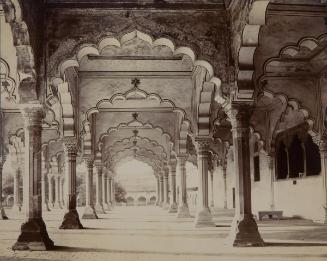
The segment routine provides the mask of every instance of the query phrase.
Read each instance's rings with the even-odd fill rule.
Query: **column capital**
[[[84,158],[84,160],[88,169],[95,167],[94,166],[94,159],[91,157],[87,157],[89,158]]]
[[[232,103],[230,106],[229,111],[228,109],[227,114],[231,121],[233,131],[241,131],[243,130],[248,131],[250,118],[252,114],[253,110],[253,104],[251,103]]]
[[[169,162],[169,165],[168,165],[171,175],[176,175],[177,160],[173,159],[172,158]]]
[[[71,156],[77,156],[78,148],[78,142],[76,137],[64,137],[63,140],[63,145],[65,154]]]
[[[21,104],[19,107],[23,117],[24,121],[26,127],[40,127],[40,129],[42,125],[42,121],[45,116],[44,108],[42,104],[38,103],[33,103],[29,104]]]
[[[184,166],[188,157],[188,154],[178,154],[177,157],[177,162],[181,164],[184,164]]]
[[[266,157],[268,167],[270,168],[268,169],[273,169],[274,159],[274,157],[273,156],[268,154]]]
[[[197,152],[200,156],[205,156],[209,157],[209,155],[210,145],[213,140],[211,137],[196,137],[195,140]]]

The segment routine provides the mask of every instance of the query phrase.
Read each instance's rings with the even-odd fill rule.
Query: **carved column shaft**
[[[168,170],[165,170],[163,179],[164,185],[164,207],[167,208],[169,204],[169,187],[168,176],[169,178],[168,173],[169,175]]]
[[[156,205],[159,205],[160,201],[160,180],[158,179],[160,179],[157,175],[156,180],[156,192],[157,196]]]
[[[190,217],[187,200],[187,193],[186,174],[186,166],[185,168],[186,163],[187,155],[178,155],[177,160],[177,165],[179,166],[180,174],[180,184],[179,197],[180,197],[179,201],[178,212],[177,217]]]
[[[176,183],[176,164],[177,164],[176,160],[174,160],[170,162],[169,169],[171,185],[171,191],[170,206],[169,213],[176,213],[177,211],[177,200]]]
[[[230,112],[230,116],[232,124],[232,129],[234,153],[235,175],[236,203],[235,217],[231,228],[230,239],[233,246],[263,246],[263,241],[258,231],[257,225],[252,215],[251,196],[250,160],[249,135],[250,130],[249,126],[252,109],[250,105],[233,104]]]
[[[323,138],[319,145],[321,160],[321,170],[323,190],[323,198],[322,202],[323,202],[324,213],[324,217],[322,218],[322,222],[326,224],[327,224],[327,137],[323,137]]]
[[[227,170],[226,166],[223,166],[222,169],[223,178],[224,192],[224,209],[227,209]]]
[[[108,203],[111,204],[112,204],[112,190],[111,192],[112,188],[112,178],[113,177],[109,176],[107,182],[108,182],[107,187],[107,193],[108,193],[107,195],[108,199]]]
[[[94,160],[92,159],[86,159],[87,171],[88,169],[86,176],[86,204],[82,218],[85,219],[97,219],[98,217],[95,211],[93,200],[93,174]]]
[[[160,205],[162,206],[164,202],[164,179],[162,175],[160,177]]]
[[[2,178],[3,170],[4,160],[4,156],[1,156],[0,154],[0,195],[2,195],[3,184],[1,183],[3,183]],[[0,199],[0,219],[7,220],[5,219],[9,219],[8,218],[5,213],[2,202],[2,196]]]
[[[106,204],[106,208],[108,204],[107,194],[106,192],[107,190],[107,178],[108,178],[106,173],[103,173],[102,178],[102,201],[105,206]]]
[[[272,211],[275,210],[275,197],[274,182],[275,178],[274,169],[275,161],[273,156],[269,155],[267,157],[267,164],[269,169],[270,175],[270,208]]]
[[[13,209],[17,211],[20,211],[22,206],[21,198],[20,183],[20,178],[22,177],[21,173],[21,169],[18,165],[18,167],[16,167],[14,177],[14,202]]]

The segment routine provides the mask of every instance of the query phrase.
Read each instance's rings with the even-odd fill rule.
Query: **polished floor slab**
[[[10,219],[0,221],[0,261],[12,261],[16,260],[27,261],[41,260],[64,261],[76,260],[80,261],[127,260],[220,260],[228,261],[263,260],[306,260],[310,261],[327,259],[327,226],[316,224],[306,220],[263,221],[259,223],[259,229],[268,246],[260,248],[232,248],[225,244],[232,216],[230,211],[219,211],[213,216],[217,227],[201,228],[194,228],[194,218],[176,219],[174,214],[169,214],[165,211],[157,207],[149,207],[117,207],[112,211],[105,214],[100,214],[98,220],[81,220],[86,229],[80,230],[58,230],[64,213],[61,209],[45,213],[44,218],[51,238],[55,243],[56,249],[46,252],[28,252],[12,251],[11,247],[17,238],[20,226],[24,218],[23,214],[16,214],[7,209],[7,213]],[[82,209],[78,209],[81,214]]]

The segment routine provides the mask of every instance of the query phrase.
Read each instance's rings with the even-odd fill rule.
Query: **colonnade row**
[[[44,250],[53,248],[54,244],[49,237],[42,215],[42,202],[45,204],[44,189],[42,193],[42,167],[41,146],[42,120],[44,116],[44,111],[41,104],[21,105],[21,111],[24,119],[25,129],[25,169],[24,182],[25,186],[24,193],[26,219],[21,228],[21,232],[16,242],[13,246],[13,250]],[[229,242],[234,246],[263,246],[264,243],[258,231],[257,225],[252,214],[251,195],[250,160],[249,145],[250,131],[249,122],[252,108],[246,104],[233,104],[229,112],[232,126],[235,172],[236,205],[235,214],[230,233]],[[66,186],[65,213],[60,229],[78,229],[83,228],[76,207],[76,159],[78,148],[77,138],[73,137],[63,137],[65,165],[64,172]],[[108,182],[101,182],[102,178],[103,165],[91,158],[86,158],[88,172],[86,178],[86,205],[83,218],[96,218],[96,209],[104,209],[103,202],[108,204],[108,193],[102,193],[110,187],[112,192],[112,186],[108,186]],[[200,225],[209,223],[211,217],[208,202],[208,167],[210,138],[206,137],[196,137],[198,167],[199,189],[196,223]],[[178,154],[177,165],[180,169],[180,199],[177,208],[177,215],[181,217],[188,214],[186,187],[186,173],[185,164],[187,155]],[[321,143],[322,167],[325,187],[327,184],[326,176],[327,156],[327,138]],[[168,195],[167,182],[159,180],[161,202],[167,202]],[[93,189],[93,168],[95,164],[98,174],[96,179],[97,189],[97,198],[95,206],[92,199]],[[176,209],[177,202],[176,197],[176,189],[172,189],[172,202],[169,209]],[[175,171],[171,166],[172,188],[176,187]],[[1,163],[1,173],[2,175],[3,157]],[[99,189],[107,184],[107,188]],[[166,175],[162,179],[167,180]]]

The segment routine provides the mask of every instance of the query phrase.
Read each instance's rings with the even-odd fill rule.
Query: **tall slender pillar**
[[[163,182],[164,188],[164,196],[163,205],[163,209],[168,209],[169,207],[169,195],[168,197],[169,191],[169,185],[168,181],[169,175],[169,170],[170,169],[166,168],[164,170]]]
[[[52,208],[53,208],[54,202],[54,192],[53,194],[54,190],[53,182],[54,176],[52,175],[48,175],[48,180],[49,196],[49,200],[48,205]]]
[[[226,164],[223,164],[222,169],[223,178],[224,194],[224,209],[227,209],[227,171]]]
[[[65,208],[65,204],[66,206],[65,201],[65,178],[66,177],[62,176],[60,178],[60,201],[62,208]]]
[[[86,159],[86,163],[88,171],[86,177],[86,205],[82,218],[85,219],[98,219],[98,217],[95,210],[93,200],[93,174],[94,160],[92,159]]]
[[[274,157],[272,155],[268,155],[267,158],[267,162],[270,174],[270,208],[273,212],[275,209],[275,196],[274,183],[275,179],[274,168]]]
[[[3,167],[5,160],[5,156],[1,155],[0,156],[0,220],[7,220],[8,218],[3,207],[2,196],[2,181]]]
[[[170,202],[169,213],[177,213],[178,206],[177,205],[176,188],[176,171],[177,161],[175,160],[171,160],[169,164],[169,169],[171,185],[171,193]]]
[[[213,208],[214,208],[214,186],[213,171],[211,171],[209,172],[210,176],[210,207]]]
[[[107,190],[107,182],[108,176],[106,172],[104,171],[103,170],[102,181],[102,194],[103,206],[106,211],[109,207],[108,203]]]
[[[186,163],[187,155],[178,155],[177,160],[177,164],[180,170],[180,187],[179,196],[180,196],[178,209],[177,216],[179,218],[190,217],[190,215],[187,200],[187,193],[186,174],[186,166],[185,168]]]
[[[160,184],[160,201],[159,206],[162,207],[164,206],[164,178],[162,173],[159,180]]]
[[[66,212],[63,218],[63,222],[59,228],[62,229],[82,229],[83,227],[80,221],[78,212],[76,208],[77,200],[77,194],[76,189],[77,185],[76,180],[76,160],[78,148],[78,143],[76,138],[72,137],[65,137],[63,143],[64,147],[65,167],[65,174],[67,194],[66,195]]]
[[[115,187],[115,182],[113,177],[112,176],[111,183],[111,195],[112,205],[113,207],[116,205],[115,192],[116,194]]]
[[[97,163],[96,166],[97,173],[96,174],[96,202],[95,209],[98,214],[105,214],[105,211],[103,206],[102,189],[102,180],[103,164],[101,163]]]
[[[112,195],[111,191],[112,185],[111,186],[112,182],[112,178],[110,174],[108,172],[107,187],[107,192],[108,206],[108,210],[111,210],[112,206]]]
[[[26,104],[21,106],[25,127],[25,168],[24,193],[26,205],[25,204],[26,214],[26,220],[21,227],[21,232],[16,242],[11,249],[15,250],[47,250],[53,248],[53,242],[49,237],[42,216],[42,209],[41,180],[41,142],[42,120],[44,117],[43,105],[39,104]]]
[[[195,222],[195,227],[214,227],[215,223],[213,222],[211,213],[209,207],[209,200],[208,181],[208,177],[209,173],[208,169],[209,151],[210,139],[206,138],[196,138],[197,151],[198,173],[199,180],[198,189],[197,212]]]
[[[61,191],[60,186],[60,174],[58,174],[54,176],[55,183],[55,187],[54,208],[59,209],[61,209],[62,208],[60,200],[60,195]]]
[[[15,211],[21,211],[22,205],[21,200],[20,183],[20,179],[22,178],[21,171],[21,167],[19,166],[17,166],[15,170],[14,179],[14,203],[12,209]]]
[[[263,246],[264,243],[259,233],[257,225],[252,215],[251,196],[250,156],[249,143],[249,124],[252,108],[250,105],[233,104],[229,113],[232,124],[232,129],[234,153],[235,175],[236,205],[235,216],[231,228],[229,238],[229,242],[234,246]]]
[[[46,185],[47,173],[47,169],[45,165],[45,159],[42,155],[42,165],[41,184],[42,202],[42,207],[43,211],[50,211],[48,204],[48,200],[46,196]]]
[[[156,202],[156,206],[159,206],[160,204],[160,192],[161,194],[160,189],[160,178],[157,174],[156,179],[156,191],[157,195]]]
[[[321,158],[321,168],[322,182],[323,188],[322,186],[323,192],[323,201],[322,199],[323,205],[323,209],[324,213],[322,219],[322,223],[327,224],[327,134],[325,134],[319,143],[320,154]]]

